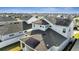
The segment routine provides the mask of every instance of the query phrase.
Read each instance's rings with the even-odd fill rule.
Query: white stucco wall
[[[73,27],[74,29],[74,22],[72,20],[72,22],[68,28],[68,30],[71,30],[67,32],[69,33],[67,33],[68,35],[66,36],[71,37],[74,31]]]
[[[49,26],[50,25],[44,25],[36,24],[32,23],[32,28],[33,30],[37,30],[37,29],[45,31]],[[40,28],[40,26],[41,26],[41,27]]]
[[[4,47],[12,44],[18,42],[21,37],[22,36],[19,36],[14,38],[4,41],[0,42],[0,48],[3,48]]]
[[[54,30],[57,32],[67,38],[71,38],[71,37],[73,33],[73,25],[74,27],[73,21],[70,25],[70,26],[67,27],[55,25],[54,25],[50,28]],[[63,29],[65,28],[66,29],[66,33],[63,33]]]
[[[17,33],[13,33],[2,36],[1,39],[3,41],[11,39],[19,36],[23,35],[23,32],[15,32]],[[10,35],[11,35],[11,36],[10,37]]]
[[[63,26],[56,25],[52,25],[50,28],[60,34],[64,36],[65,37],[67,37],[68,28]],[[63,29],[66,29],[66,32],[64,33],[63,34]]]

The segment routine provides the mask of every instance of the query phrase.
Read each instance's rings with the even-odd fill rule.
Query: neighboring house
[[[79,30],[79,17],[75,17],[73,21],[74,21],[74,30]]]
[[[14,21],[12,22],[4,22],[0,23],[0,48],[2,48],[9,45],[19,41],[20,37],[23,35],[23,31],[22,33],[23,29],[22,22]]]
[[[23,21],[18,21],[10,17],[0,17],[0,37],[3,37],[1,38],[0,39],[2,41],[4,41],[8,39],[13,38],[15,37],[23,34],[22,31],[26,30],[31,28],[33,26],[31,24],[27,24],[25,21],[21,22]]]
[[[73,18],[66,17],[62,16],[63,17],[55,17],[57,18],[49,17],[44,17],[43,19],[49,23],[50,24],[50,28],[55,31],[67,38],[70,38],[73,32],[74,25],[73,20]]]
[[[27,22],[27,24],[32,24],[32,29],[35,30],[39,30],[37,29],[45,31],[49,26],[49,24],[44,20],[43,20],[41,16],[34,15],[34,16],[30,18]]]
[[[18,21],[22,22],[23,24],[23,30],[27,30],[31,28],[32,28],[32,24],[27,22],[33,17],[29,14],[24,14],[22,15],[16,15],[15,19]],[[19,17],[18,18],[18,16],[19,16]]]
[[[1,36],[0,40],[3,41],[7,40],[11,38],[15,38],[14,37],[24,34],[20,31],[23,31],[23,27],[22,22],[18,22],[17,21],[13,22],[1,22],[4,24],[0,24],[0,36]]]
[[[7,16],[2,17],[4,16],[0,16],[0,48],[1,48],[14,43],[19,41],[19,38],[23,35],[24,35],[23,31],[31,28],[32,27],[29,23],[28,25],[25,21],[17,21],[16,18],[13,18],[10,16],[5,17]]]
[[[32,28],[32,24],[28,24],[24,21],[22,22],[23,24],[23,30],[27,30]]]
[[[0,23],[5,22],[17,21],[15,19],[11,17],[1,16],[0,17]]]
[[[19,20],[27,22],[32,16],[33,15],[26,14],[24,15],[23,15],[19,17],[16,18],[19,19]]]

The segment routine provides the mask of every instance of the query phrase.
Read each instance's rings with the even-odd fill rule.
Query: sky
[[[79,13],[79,7],[0,7],[0,13]]]

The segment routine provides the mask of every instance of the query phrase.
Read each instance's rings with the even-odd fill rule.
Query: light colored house
[[[43,51],[47,50],[52,51],[62,50],[66,47],[69,42],[72,42],[71,36],[73,32],[73,28],[74,24],[72,20],[73,20],[73,18],[65,17],[61,16],[63,17],[49,18],[51,17],[40,17],[39,19],[39,16],[36,16],[36,18],[30,18],[32,19],[28,21],[34,20],[30,23],[32,23],[32,28],[33,30],[28,33],[27,31],[27,35],[23,36],[20,40],[20,43],[22,50],[27,51],[27,50],[31,51],[29,50],[36,51]],[[42,21],[46,22],[46,23],[45,25]],[[37,41],[38,44],[36,44]],[[35,47],[32,46],[35,45]]]
[[[22,22],[19,22],[15,21],[13,22],[2,22],[3,24],[0,23],[0,48],[4,47],[19,41],[20,36],[24,35],[23,34],[22,30],[23,32]]]
[[[27,24],[32,24],[32,29],[35,30],[39,30],[37,29],[45,31],[49,26],[49,25],[46,21],[42,19],[42,16],[40,16],[34,15],[34,16],[30,18],[27,22]]]
[[[36,15],[34,16],[27,21],[27,23],[32,23],[32,27],[34,30],[37,29],[44,30],[44,31],[48,28],[50,28],[55,31],[67,38],[71,38],[72,34],[73,34],[73,30],[74,26],[73,17],[70,16],[72,15],[64,15],[66,16],[62,15],[64,16],[59,16],[58,14],[57,18],[55,15],[55,17],[51,16],[46,16],[42,17],[44,16],[38,16]],[[44,25],[43,23],[42,25],[43,22],[43,20],[45,24],[45,22],[48,23]]]
[[[30,26],[24,22],[20,21],[17,21],[16,19],[9,17],[2,17],[1,15],[0,20],[0,48],[1,48],[14,43],[19,41],[19,40],[22,35],[24,35],[23,31],[30,28],[32,26]]]
[[[45,20],[41,19],[39,20],[38,20],[32,23],[32,29],[35,30],[39,30],[46,31],[49,27],[49,25]]]
[[[73,22],[73,18],[68,18],[72,16],[67,17],[61,16],[63,17],[55,17],[57,18],[49,17],[45,17],[44,20],[45,20],[50,24],[50,28],[55,31],[67,38],[71,38],[71,37],[73,33],[74,23]]]
[[[64,15],[66,16],[62,15],[64,16],[59,16],[59,15],[54,17],[52,16],[43,16],[45,17],[41,16],[34,15],[34,16],[30,18],[27,22],[29,24],[33,23],[32,24],[32,29],[36,30],[39,29],[44,31],[48,28],[50,28],[55,31],[67,38],[71,38],[72,34],[73,34],[73,30],[74,26],[73,17],[70,15]],[[45,23],[47,24],[42,24]]]

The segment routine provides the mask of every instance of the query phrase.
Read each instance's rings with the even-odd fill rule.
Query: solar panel
[[[26,44],[33,48],[34,48],[41,42],[33,38],[29,38],[26,42]]]

